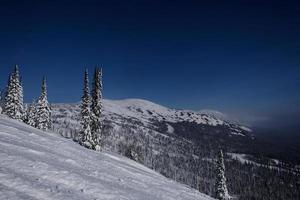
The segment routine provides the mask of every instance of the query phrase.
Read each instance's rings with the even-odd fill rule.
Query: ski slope
[[[48,132],[43,132],[16,121],[9,119],[0,114],[0,200],[19,200],[17,199],[35,200],[51,199],[56,200],[90,200],[103,199],[108,200],[112,199],[125,200],[154,200],[158,199],[173,200],[210,200],[211,198],[195,190],[166,178],[159,174],[135,162],[121,156],[107,152],[97,152],[86,149],[80,146],[71,140],[63,138],[54,133]]]

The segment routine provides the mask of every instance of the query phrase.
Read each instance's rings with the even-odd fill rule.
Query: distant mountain
[[[164,175],[177,181],[191,186],[210,196],[214,195],[214,182],[215,178],[214,169],[214,160],[216,151],[221,148],[228,153],[227,160],[226,159],[228,185],[230,193],[241,197],[241,199],[261,199],[253,195],[254,193],[263,195],[267,192],[267,188],[260,186],[265,182],[265,177],[257,178],[263,173],[271,173],[271,177],[277,177],[277,172],[269,171],[268,165],[271,164],[273,169],[285,169],[284,173],[293,169],[289,166],[284,165],[280,160],[274,162],[277,154],[271,154],[276,147],[257,139],[253,130],[227,118],[225,114],[215,111],[208,110],[196,111],[171,109],[146,100],[136,99],[127,99],[123,100],[103,100],[103,134],[102,138],[104,149],[121,154],[134,160]],[[76,138],[80,128],[80,104],[52,104],[52,114],[53,130],[63,136],[69,138]],[[240,166],[245,164],[231,155],[243,155],[243,160],[252,160],[252,163],[258,164],[248,167]],[[298,190],[294,191],[295,186],[291,191],[285,189],[284,191],[278,191],[279,195],[286,196],[288,200],[288,195],[297,193]],[[250,173],[258,175],[249,178],[244,176]],[[244,187],[248,187],[249,193],[242,193]],[[291,180],[293,180],[289,175],[285,175]],[[277,180],[274,183],[282,180]]]
[[[252,131],[248,128],[240,125],[235,122],[232,122],[224,116],[227,116],[217,111],[213,111],[203,110],[199,112],[188,110],[181,110],[171,109],[154,103],[146,100],[138,99],[127,99],[125,100],[103,100],[104,112],[104,119],[111,121],[115,124],[121,123],[124,119],[136,121],[138,123],[142,123],[144,126],[149,127],[154,126],[156,122],[161,123],[179,123],[183,122],[194,123],[200,125],[205,125],[215,127],[220,126],[226,129],[229,135],[249,136]],[[53,107],[54,111],[53,116],[56,120],[60,118],[60,114],[63,121],[65,117],[70,118],[78,117],[80,111],[79,104],[54,104]],[[71,121],[69,122],[76,124],[79,122]],[[57,130],[61,128],[60,126],[56,126]]]
[[[122,199],[167,200],[171,199],[186,200],[211,200],[213,199],[195,190],[168,179],[144,166],[126,158],[113,153],[105,152],[97,152],[89,150],[71,141],[58,136],[54,133],[41,131],[0,115],[0,174],[1,178],[0,189],[0,199],[22,200],[29,199],[83,200],[98,199],[106,199],[117,200]]]
[[[200,110],[199,113],[204,114],[211,116],[213,116],[217,118],[221,119],[225,121],[231,121],[231,119],[225,114],[219,111],[207,109],[202,109],[204,110]]]

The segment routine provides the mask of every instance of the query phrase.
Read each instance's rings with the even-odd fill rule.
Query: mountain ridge
[[[244,133],[250,133],[253,131],[248,127],[244,126],[237,123],[228,119],[222,119],[211,113],[205,112],[199,112],[191,110],[184,109],[180,109],[169,108],[144,99],[128,98],[130,99],[119,100],[115,100],[103,99],[103,112],[106,119],[110,116],[115,115],[123,116],[124,117],[134,119],[146,124],[151,122],[153,120],[169,122],[173,123],[182,122],[186,121],[199,124],[205,124],[211,126],[227,126],[231,131],[232,135],[237,135],[244,136]],[[54,108],[58,107],[67,106],[67,107],[74,106],[74,109],[77,105],[77,114],[79,113],[78,108],[79,103],[59,103],[57,104],[52,104]],[[224,116],[226,115],[217,111],[213,111],[218,113]]]

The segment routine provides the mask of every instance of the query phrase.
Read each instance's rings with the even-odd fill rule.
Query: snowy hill
[[[204,110],[200,110],[199,113],[204,114],[211,116],[213,116],[220,119],[227,121],[228,121],[232,120],[225,114],[219,111],[207,109],[202,109]]]
[[[175,123],[186,122],[216,127],[217,126],[221,126],[227,129],[228,134],[241,136],[250,135],[251,129],[247,128],[236,123],[228,120],[224,117],[225,115],[219,112],[215,111],[216,112],[204,110],[199,112],[188,110],[178,110],[165,107],[146,100],[138,99],[126,99],[124,100],[103,100],[104,114],[104,119],[107,120],[112,121],[116,124],[124,122],[124,119],[134,121],[137,123],[141,123],[143,126],[147,127],[155,125],[154,121],[155,122],[163,122],[168,123],[169,131],[172,130],[171,123]],[[58,122],[70,123],[74,125],[78,124],[78,118],[80,111],[79,104],[53,104],[53,115]],[[65,132],[61,126],[56,126],[59,132]],[[68,122],[65,122],[67,118]]]
[[[219,116],[224,116],[226,115],[216,111],[204,112],[204,110],[199,112],[188,110],[180,110],[168,108],[154,103],[146,100],[138,99],[127,99],[123,100],[105,100],[103,101],[105,113],[111,116],[115,114],[124,116],[125,117],[131,117],[137,119],[139,119],[144,122],[148,122],[154,119],[160,121],[173,122],[173,123],[185,121],[192,122],[199,124],[206,124],[211,126],[224,125],[229,126],[233,123]],[[218,113],[218,115],[215,114]]]
[[[247,150],[252,149],[253,138],[252,131],[234,122],[218,118],[214,112],[204,113],[188,110],[178,110],[165,107],[146,100],[136,99],[127,99],[123,100],[103,100],[103,147],[108,151],[114,152],[132,159],[158,172],[167,177],[195,188],[211,196],[214,194],[213,188],[214,182],[213,166],[210,161],[213,157],[213,152],[221,143],[228,152],[234,152],[247,153]],[[80,103],[73,104],[52,104],[52,115],[53,131],[67,138],[76,138],[77,134],[80,129]]]
[[[9,199],[13,200],[20,199],[53,199],[57,200],[76,199],[80,200],[101,199],[131,199],[142,200],[166,199],[171,200],[175,199],[186,200],[207,200],[213,199],[185,186],[168,179],[144,166],[126,158],[112,153],[91,151],[82,147],[70,140],[65,139],[51,132],[43,132],[16,121],[12,120],[0,115],[0,199]]]
[[[192,121],[201,124],[206,124],[214,126],[219,125],[223,125],[224,121],[218,119],[211,115],[211,116],[187,110],[179,110],[167,108],[162,106],[146,100],[136,99],[127,99],[125,100],[104,100],[104,111],[109,115],[115,114],[122,115],[125,117],[131,117],[137,119],[139,119],[144,122],[149,122],[150,119],[156,119],[160,121],[165,120],[163,121],[171,122],[188,121]]]

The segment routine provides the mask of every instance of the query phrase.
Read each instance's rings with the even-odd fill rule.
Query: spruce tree
[[[5,90],[1,90],[0,93],[0,113],[2,113],[2,110],[4,106],[4,104],[5,100],[4,102],[5,96]]]
[[[17,65],[15,65],[13,72],[10,74],[8,84],[7,86],[5,95],[3,112],[9,117],[17,120],[22,121],[24,116],[23,99],[23,92],[22,83],[21,85],[19,70]]]
[[[90,107],[91,103],[90,98],[90,92],[89,87],[88,72],[86,68],[84,76],[84,80],[83,95],[81,99],[81,130],[78,138],[78,142],[82,145],[88,148],[93,149],[95,146],[95,144],[93,140],[90,124],[91,124],[91,116]]]
[[[30,104],[27,110],[27,119],[26,123],[31,126],[34,127],[36,127],[36,115],[37,111],[36,106],[36,102],[33,100],[32,104]]]
[[[222,150],[220,150],[218,154],[218,156],[216,164],[216,174],[215,191],[216,192],[215,194],[216,196],[215,197],[220,200],[228,200],[230,197],[228,193],[227,186],[226,187],[225,169],[224,160]]]
[[[94,74],[93,83],[92,96],[91,113],[92,111],[91,119],[92,121],[91,126],[93,141],[94,141],[96,145],[94,149],[96,150],[100,150],[101,136],[102,123],[100,117],[101,119],[102,109],[102,69],[96,68]]]
[[[12,74],[9,74],[9,76],[5,90],[4,95],[2,112],[8,116],[10,116],[13,112],[12,113],[13,107],[13,101],[12,88],[11,90],[12,86]]]
[[[51,125],[51,121],[50,117],[51,113],[50,107],[47,98],[47,93],[46,80],[44,76],[42,83],[41,92],[37,105],[36,122],[36,128],[40,129],[45,131],[49,129]]]

